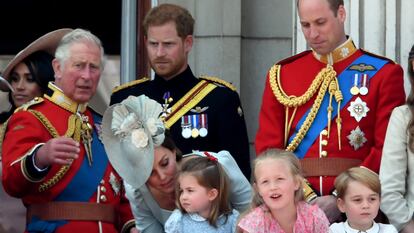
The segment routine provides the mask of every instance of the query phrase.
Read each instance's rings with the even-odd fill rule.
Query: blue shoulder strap
[[[54,201],[72,201],[87,202],[96,191],[98,186],[104,175],[106,169],[108,165],[108,158],[104,149],[104,147],[97,134],[96,128],[93,132],[92,148],[93,162],[91,167],[85,155],[81,166],[78,172],[64,190],[57,197]],[[93,119],[95,124],[101,124],[102,117],[93,112]]]
[[[350,68],[355,65],[358,66],[362,64],[367,65],[367,64],[371,65],[373,69],[363,71],[362,73],[368,75],[368,79],[373,78],[376,73],[386,64],[390,61],[383,59],[365,54],[364,54],[352,62],[338,77],[339,86],[342,92],[343,96],[343,100],[341,103],[340,109],[342,110],[352,98],[352,95],[349,90],[351,89],[354,84],[353,77],[356,71],[356,70]],[[310,147],[311,147],[321,131],[327,127],[327,109],[329,102],[329,93],[327,92],[324,97],[318,112],[312,124],[304,138],[294,152],[297,157],[301,159],[304,157]],[[289,138],[289,143],[293,140],[310,111],[309,109],[302,117],[296,126],[294,134]],[[336,110],[338,107],[336,101],[332,101],[332,106]],[[338,111],[334,110],[332,113],[332,120],[336,117]]]

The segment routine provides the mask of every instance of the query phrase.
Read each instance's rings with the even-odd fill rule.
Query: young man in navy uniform
[[[150,11],[144,21],[145,41],[151,66],[156,73],[154,81],[144,78],[115,88],[111,97],[111,104],[119,103],[130,95],[138,96],[144,94],[162,104],[164,108],[165,126],[170,129],[172,135],[179,149],[184,153],[190,153],[194,150],[215,151],[226,150],[230,152],[246,177],[250,179],[250,161],[247,132],[240,100],[235,88],[230,84],[217,78],[207,77],[195,77],[188,64],[188,56],[193,44],[194,19],[188,11],[180,6],[169,4],[161,4]]]
[[[256,138],[256,150],[258,154],[267,149],[276,147],[292,151],[301,159],[303,170],[314,190],[307,188],[305,194],[308,201],[312,200],[324,210],[331,222],[337,219],[340,213],[336,206],[336,201],[333,183],[336,176],[350,167],[363,166],[378,173],[386,129],[392,109],[404,103],[405,96],[403,86],[403,71],[401,67],[390,60],[356,48],[351,38],[346,36],[344,26],[346,14],[343,0],[297,0],[298,11],[303,33],[311,49],[277,63],[268,72],[259,119],[259,128]],[[316,198],[315,192],[321,196]]]

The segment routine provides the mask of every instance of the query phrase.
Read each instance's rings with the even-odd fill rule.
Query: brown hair
[[[175,151],[176,153],[176,160],[177,162],[181,160],[182,158],[182,153],[181,151],[176,145],[169,130],[166,129],[164,133],[165,137],[163,142],[161,145],[161,146],[166,148],[170,150],[171,151]]]
[[[337,16],[337,14],[339,7],[344,5],[344,1],[342,0],[326,0],[329,4],[330,8],[333,12],[335,17]],[[299,10],[299,4],[300,0],[297,0],[297,7]]]
[[[172,4],[160,4],[149,11],[145,18],[143,22],[144,31],[144,35],[147,36],[149,26],[160,26],[170,22],[174,22],[176,26],[177,35],[184,39],[189,35],[193,35],[195,19],[191,15],[188,10],[180,6]]]
[[[353,167],[341,173],[335,180],[334,184],[337,192],[338,198],[344,198],[350,182],[355,181],[362,183],[373,191],[377,193],[381,196],[381,186],[379,178],[377,174],[367,168],[359,167]]]
[[[408,68],[409,80],[411,85],[411,89],[407,99],[406,103],[410,110],[413,116],[414,116],[414,69],[412,62],[413,64],[414,58],[414,45],[413,45],[409,53],[408,60]],[[408,144],[409,144],[409,148],[413,153],[414,151],[414,121],[413,117],[412,117],[407,127],[407,130],[409,135],[409,139]]]
[[[212,203],[212,205],[208,219],[209,222],[212,226],[217,227],[216,223],[219,216],[223,214],[227,217],[232,211],[229,201],[229,181],[227,175],[217,160],[213,160],[209,158],[205,157],[197,156],[199,157],[192,158],[186,161],[182,164],[180,172],[178,176],[185,174],[190,175],[195,177],[200,185],[208,189],[215,189],[218,191],[218,195]],[[176,193],[176,199],[177,205],[182,212],[186,213],[179,200],[181,192],[179,183],[177,180]]]
[[[253,162],[252,171],[252,183],[255,183],[256,181],[255,173],[257,165],[262,162],[269,159],[281,160],[288,166],[292,176],[298,178],[300,185],[299,189],[295,191],[295,203],[304,199],[303,194],[303,178],[302,171],[299,159],[292,153],[284,150],[276,149],[268,149],[260,154]],[[254,191],[252,203],[252,209],[265,203],[262,198],[259,194],[255,188]]]

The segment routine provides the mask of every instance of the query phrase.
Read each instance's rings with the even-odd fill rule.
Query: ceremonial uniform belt
[[[33,204],[27,207],[27,219],[29,223],[32,217],[38,217],[39,219],[47,221],[52,220],[66,220],[89,221],[102,221],[111,223],[115,222],[115,209],[113,205],[107,204],[92,203],[74,202],[48,202],[50,203],[37,204]]]
[[[305,158],[300,160],[303,171],[305,177],[326,176],[337,176],[341,173],[352,167],[356,167],[360,165],[362,161],[358,159],[336,158]]]

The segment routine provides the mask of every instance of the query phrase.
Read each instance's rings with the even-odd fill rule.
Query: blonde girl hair
[[[253,161],[252,172],[252,183],[255,184],[256,182],[255,172],[258,164],[270,159],[279,160],[283,161],[289,168],[292,176],[297,179],[300,185],[298,190],[295,191],[295,203],[304,200],[303,191],[303,177],[300,162],[296,156],[292,153],[284,150],[276,149],[272,148],[265,151],[258,155],[256,159]],[[257,189],[253,188],[253,192],[252,209],[264,204],[263,199],[257,191]]]
[[[209,190],[214,189],[218,191],[217,197],[213,200],[209,216],[207,219],[212,226],[217,227],[217,220],[219,216],[224,214],[226,218],[226,222],[228,216],[232,211],[229,200],[229,180],[227,175],[222,167],[218,162],[216,158],[212,156],[207,153],[207,157],[203,157],[199,156],[190,159],[184,162],[181,167],[178,177],[184,175],[190,175],[196,178],[199,184]],[[183,213],[187,213],[179,201],[181,192],[179,187],[180,187],[179,180],[176,183],[176,204]]]
[[[361,167],[353,167],[343,172],[336,178],[334,183],[338,198],[343,199],[345,195],[349,185],[350,181],[356,181],[362,183],[373,191],[381,196],[381,186],[378,174],[372,171],[367,168]]]

